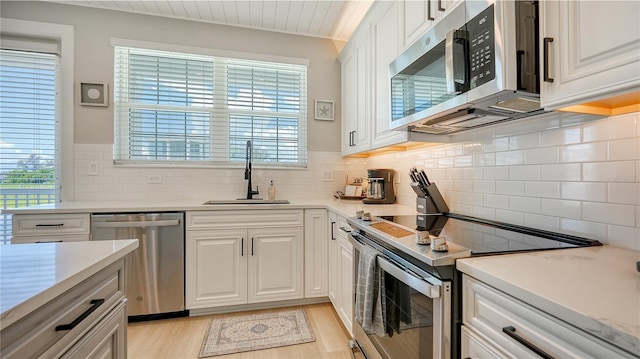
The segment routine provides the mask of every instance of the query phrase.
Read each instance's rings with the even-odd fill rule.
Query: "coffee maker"
[[[396,199],[394,188],[394,169],[368,169],[368,186],[366,198],[361,201],[365,204],[394,204]]]

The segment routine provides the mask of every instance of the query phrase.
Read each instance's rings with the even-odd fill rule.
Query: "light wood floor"
[[[261,313],[277,311],[284,308],[248,312],[221,314],[135,323],[130,323],[128,327],[128,358],[178,359],[197,358],[210,319],[222,316],[230,316],[251,313]],[[339,358],[350,359],[351,355],[348,345],[349,336],[330,303],[322,303],[293,308],[304,308],[307,316],[316,338],[314,342],[277,348],[219,356],[212,358],[229,359],[262,359],[301,358],[305,359],[320,358]]]

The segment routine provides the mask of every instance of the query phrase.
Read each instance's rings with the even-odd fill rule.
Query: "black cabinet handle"
[[[512,326],[508,326],[503,328],[502,327],[502,331],[510,337],[544,359],[554,359],[554,357],[548,354],[541,349],[536,346],[516,333],[516,329]]]
[[[56,224],[36,224],[35,227],[60,227],[64,226],[64,223],[60,223]]]
[[[340,227],[341,230],[347,233],[351,233],[351,230],[348,230],[348,229],[344,227]]]
[[[37,241],[33,243],[56,243],[63,242],[62,240],[58,240],[56,241]]]
[[[91,307],[90,307],[78,317],[73,321],[69,324],[59,325],[55,327],[55,331],[62,331],[71,330],[83,321],[87,317],[93,312],[101,305],[105,302],[105,299],[95,299],[90,301]]]
[[[431,8],[431,0],[428,0],[427,3],[427,16],[428,20],[432,21],[436,20],[434,19],[436,18],[432,17]]]
[[[244,239],[242,236],[241,243],[241,256],[244,256]]]
[[[554,79],[549,76],[549,44],[555,40],[551,37],[545,37],[543,40],[543,44],[544,44],[543,48],[544,52],[543,69],[543,78],[544,82],[550,82],[550,83],[554,82]]]
[[[438,0],[438,10],[443,12],[447,10],[442,6],[442,0]]]
[[[335,236],[335,226],[336,222],[335,221],[331,221],[331,240],[335,240],[336,239]]]
[[[253,257],[254,253],[254,239],[252,236],[251,241],[251,254]]]

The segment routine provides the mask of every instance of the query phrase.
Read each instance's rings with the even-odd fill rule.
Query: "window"
[[[119,164],[227,166],[245,162],[246,141],[252,140],[254,163],[265,166],[306,167],[306,123],[307,119],[306,90],[306,65],[289,64],[200,55],[115,46],[115,132],[114,161]]]
[[[6,50],[0,51],[0,198],[3,208],[14,208],[54,202],[58,199],[58,164],[57,117],[58,109],[57,82],[59,57],[52,54]],[[8,243],[11,236],[11,227],[10,216],[2,215],[0,242]]]

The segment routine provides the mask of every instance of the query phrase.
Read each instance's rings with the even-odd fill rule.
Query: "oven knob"
[[[423,231],[416,233],[416,244],[422,245],[426,245],[430,244],[430,236],[428,231]]]
[[[448,245],[445,238],[443,237],[436,237],[431,240],[431,250],[437,252],[446,252],[448,249]]]

